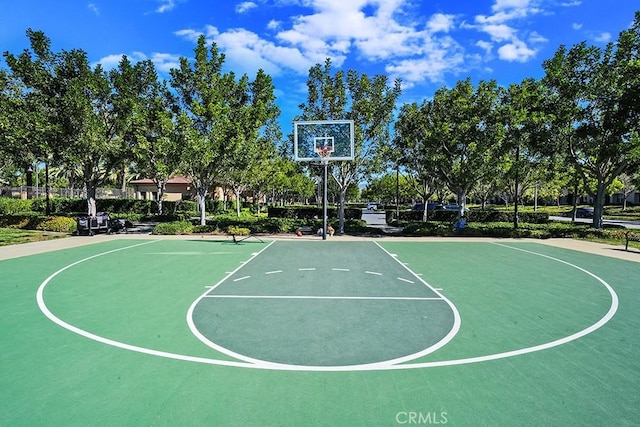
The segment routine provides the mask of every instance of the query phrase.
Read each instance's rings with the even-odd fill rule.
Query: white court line
[[[341,268],[332,268],[333,271],[340,271],[349,272],[350,270],[351,269]]]
[[[47,285],[59,274],[79,264],[101,256],[147,244],[157,242],[162,240],[157,240],[108,251],[85,258],[65,266],[48,276],[40,285],[36,294],[36,299],[41,312],[50,320],[59,326],[84,337],[101,343],[126,350],[154,356],[177,360],[211,365],[266,370],[307,371],[339,371],[346,372],[355,371],[419,369],[470,364],[512,357],[544,350],[576,340],[593,332],[601,327],[613,318],[618,308],[619,301],[617,295],[611,286],[601,278],[585,269],[569,262],[543,254],[506,245],[494,243],[499,246],[539,256],[567,265],[584,273],[599,282],[609,293],[611,297],[611,305],[608,312],[597,322],[578,332],[560,339],[536,346],[495,354],[459,359],[441,360],[432,362],[397,364],[400,362],[392,361],[362,365],[332,366],[309,366],[285,365],[266,362],[252,363],[207,358],[155,350],[124,343],[106,338],[81,329],[66,322],[54,315],[48,308],[44,300],[44,292]],[[227,276],[215,285],[206,288],[214,288],[226,281]],[[265,250],[276,241],[272,241],[261,252]],[[186,321],[192,325],[190,315]],[[208,294],[204,293],[199,299],[203,298]]]
[[[399,277],[397,279],[401,281],[406,282],[412,284],[414,284],[414,282],[410,280]]]
[[[281,270],[277,270],[273,271],[265,272],[265,275],[267,275],[280,273],[284,272]]]
[[[299,268],[298,271],[314,271],[317,269],[315,268]]]
[[[422,301],[441,301],[443,298],[435,297],[367,297],[345,296],[321,296],[275,295],[225,295],[217,294],[213,295],[209,294],[204,297],[208,298],[244,299],[294,299],[317,300],[399,300]]]
[[[232,281],[235,282],[236,282],[244,280],[249,278],[252,276],[246,276],[238,278],[237,278]]]
[[[382,273],[369,271],[365,271],[366,274],[376,275],[380,276],[384,275]]]
[[[461,326],[461,318],[459,313],[455,304],[434,288],[422,278],[418,276],[398,258],[397,254],[392,254],[377,242],[374,242],[382,251],[391,257],[410,274],[444,301],[450,308],[454,317],[451,329],[448,334],[435,344],[421,351],[402,357],[394,359],[388,362],[389,364],[396,365],[414,360],[434,352],[449,343],[457,334]]]

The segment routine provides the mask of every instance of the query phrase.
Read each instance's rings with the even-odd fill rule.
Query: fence
[[[0,187],[0,196],[25,199],[46,198],[46,189],[42,187],[35,187],[21,186],[19,187]],[[98,188],[96,191],[96,199],[132,199],[136,197],[133,189],[129,188],[125,190],[110,188]],[[86,190],[73,188],[49,188],[49,197],[68,198],[86,198]]]

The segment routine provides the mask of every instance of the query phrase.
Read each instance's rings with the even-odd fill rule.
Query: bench
[[[640,236],[635,234],[632,233],[634,232],[628,231],[625,234],[626,243],[625,244],[625,251],[628,251],[628,246],[630,241],[640,242]]]
[[[316,234],[311,226],[303,226],[299,228],[299,230],[302,234],[306,234],[311,235]]]
[[[238,244],[241,242],[250,238],[253,238],[263,243],[265,242],[259,237],[252,234],[246,235],[242,234],[242,235],[231,234],[233,241],[233,243]]]
[[[230,226],[228,229],[228,234],[232,236],[233,243],[237,244],[241,242],[250,238],[253,238],[263,242],[263,240],[256,236],[252,234],[248,228],[244,228],[235,226]]]

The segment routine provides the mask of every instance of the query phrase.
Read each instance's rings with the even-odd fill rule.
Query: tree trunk
[[[467,192],[463,191],[457,194],[457,200],[459,208],[458,213],[458,219],[459,219],[465,215],[466,204],[466,200]]]
[[[206,197],[208,190],[208,188],[196,188],[198,203],[200,214],[200,225],[206,225],[206,204],[205,206]]]
[[[163,203],[162,203],[165,191],[166,186],[166,182],[164,181],[158,181],[157,183],[156,181],[157,191],[158,189],[157,194],[156,200],[158,208],[158,214],[161,215],[163,214]]]
[[[87,214],[90,216],[96,216],[97,212],[96,203],[96,191],[97,189],[95,184],[90,182],[86,182],[87,200]]]
[[[236,189],[234,193],[235,193],[236,203],[236,209],[237,217],[240,217],[241,211],[241,209],[240,205],[241,205],[240,201],[240,197],[241,193],[240,194],[240,189]]]
[[[604,206],[606,195],[606,189],[605,184],[603,180],[598,180],[596,193],[594,203],[593,228],[602,229],[603,227],[602,220],[603,222],[603,214]]]
[[[339,234],[344,234],[344,230],[345,214],[344,212],[345,208],[345,201],[347,188],[346,186],[340,189],[339,196]]]

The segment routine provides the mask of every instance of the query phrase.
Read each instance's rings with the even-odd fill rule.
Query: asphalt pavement
[[[640,221],[619,220],[613,219],[604,219],[603,222],[604,225],[616,225],[632,229],[640,229]],[[550,216],[549,219],[556,221],[571,221],[571,217],[557,216]],[[576,222],[585,223],[589,224],[593,223],[593,218],[576,218]]]

